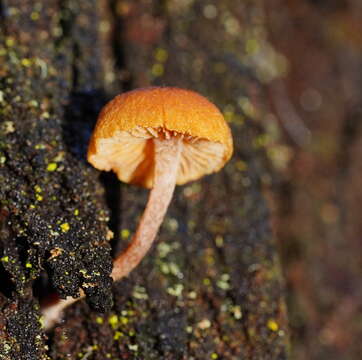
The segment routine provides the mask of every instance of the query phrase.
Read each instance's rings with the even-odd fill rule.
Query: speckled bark
[[[108,212],[104,204],[102,188],[99,184],[96,173],[84,160],[85,139],[87,139],[102,98],[95,89],[100,88],[99,61],[96,46],[89,47],[96,37],[96,28],[89,32],[90,26],[96,19],[94,7],[90,2],[81,6],[75,2],[41,1],[1,1],[1,89],[0,169],[1,239],[1,291],[4,295],[1,304],[6,341],[0,341],[0,353],[8,359],[39,359],[45,356],[44,338],[41,334],[37,305],[32,293],[40,288],[46,273],[50,278],[52,285],[63,295],[77,295],[79,286],[93,296],[89,299],[96,304],[99,298],[110,299],[110,274],[112,266],[109,243],[106,239]],[[73,13],[83,15],[73,19]],[[102,300],[102,307],[107,304]]]
[[[271,179],[262,145],[263,137],[257,123],[266,110],[262,94],[260,70],[245,51],[249,31],[264,26],[259,2],[222,1],[208,2],[209,8],[198,2],[160,1],[150,2],[104,1],[47,1],[32,2],[9,0],[2,2],[4,47],[2,59],[7,66],[2,71],[3,112],[10,109],[3,117],[1,151],[6,160],[1,164],[2,188],[2,257],[11,261],[3,263],[3,275],[7,280],[2,302],[1,335],[7,344],[0,352],[12,359],[36,359],[47,354],[54,359],[72,358],[107,359],[286,359],[288,346],[285,310],[279,265],[270,225],[269,213],[262,191]],[[45,350],[39,324],[33,321],[31,336],[21,331],[11,331],[11,325],[30,307],[35,320],[37,315],[31,292],[32,279],[38,277],[42,266],[50,273],[54,284],[66,294],[72,294],[86,281],[102,285],[94,288],[82,287],[90,293],[94,289],[93,303],[99,304],[97,294],[107,301],[108,279],[111,264],[106,236],[107,213],[97,173],[86,164],[84,151],[95,116],[103,101],[102,88],[109,98],[122,88],[164,84],[192,88],[209,97],[224,111],[232,127],[235,143],[235,155],[225,169],[218,174],[177,189],[155,247],[130,277],[114,286],[114,307],[105,315],[92,311],[83,300],[66,311],[64,322],[54,329],[48,342],[49,350]],[[120,197],[114,176],[106,176],[108,201],[112,211],[111,226],[124,249],[136,226],[147,199],[147,191],[123,185]],[[9,86],[6,79],[13,79],[15,85]],[[26,346],[24,337],[34,339]],[[19,60],[13,65],[14,53]],[[34,58],[42,58],[41,66]],[[18,15],[10,8],[19,8]]]

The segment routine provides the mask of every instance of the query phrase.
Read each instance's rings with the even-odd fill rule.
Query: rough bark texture
[[[264,150],[265,139],[257,122],[267,112],[262,96],[262,82],[274,73],[252,56],[256,37],[268,52],[263,32],[263,14],[260,4],[254,1],[193,2],[189,1],[54,1],[1,0],[1,69],[0,197],[1,205],[1,278],[0,355],[5,359],[148,359],[286,359],[288,342],[281,276],[266,203],[261,191],[271,180]],[[114,306],[110,300],[110,278],[111,264],[108,224],[115,234],[113,249],[124,248],[146,202],[147,191],[129,186],[120,186],[114,175],[100,177],[85,161],[85,148],[98,111],[107,99],[122,90],[151,84],[180,86],[194,89],[209,97],[223,110],[232,127],[236,153],[224,170],[200,181],[178,188],[159,236],[157,245],[129,278],[113,286]],[[75,295],[80,286],[86,290],[92,309],[83,300],[67,310],[63,322],[50,333],[47,340],[41,330],[37,297],[43,296],[46,273],[51,283],[62,295]],[[105,197],[112,212],[109,220]],[[106,311],[98,314],[94,308]]]

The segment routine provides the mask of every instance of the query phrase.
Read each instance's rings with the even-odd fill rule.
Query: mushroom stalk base
[[[114,281],[119,280],[130,273],[140,262],[149,250],[157,234],[171,200],[176,184],[176,179],[180,161],[180,156],[182,144],[181,140],[177,138],[172,138],[168,140],[160,140],[154,138],[155,154],[155,167],[153,188],[150,193],[149,199],[135,234],[128,248],[115,259],[113,265],[112,277]]]
[[[157,234],[171,200],[176,184],[177,174],[180,162],[180,156],[182,148],[182,140],[178,138],[165,139],[161,140],[154,138],[155,158],[154,183],[146,207],[139,224],[130,244],[124,252],[117,256],[113,263],[113,270],[111,276],[115,282],[128,275],[140,262],[149,250]],[[61,312],[67,307],[79,300],[85,296],[84,292],[80,289],[80,297],[76,298],[68,297],[42,309],[45,330],[51,328],[59,319]]]

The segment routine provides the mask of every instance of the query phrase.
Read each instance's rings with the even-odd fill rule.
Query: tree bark
[[[65,357],[87,359],[125,358],[142,359],[287,359],[288,337],[282,280],[277,253],[270,225],[270,215],[263,191],[273,181],[263,146],[265,139],[258,122],[267,112],[259,66],[245,49],[252,31],[263,26],[261,3],[232,1],[201,4],[197,2],[99,1],[38,1],[9,0],[1,2],[1,131],[0,136],[1,266],[1,337],[0,354],[7,359],[61,359]],[[138,268],[126,279],[113,286],[114,306],[110,302],[111,285],[109,276],[112,264],[109,227],[114,232],[113,251],[117,252],[126,246],[146,202],[147,190],[120,185],[113,175],[101,176],[85,162],[85,152],[91,129],[101,106],[117,92],[148,85],[169,85],[190,88],[207,96],[223,110],[232,128],[236,153],[224,170],[197,182],[177,188],[156,245]],[[83,288],[92,307],[81,301],[66,310],[63,322],[52,331],[46,346],[39,319],[38,298],[45,295],[42,286],[47,273],[50,283],[63,295],[76,295],[79,287]],[[261,16],[256,21],[251,15],[256,13]]]

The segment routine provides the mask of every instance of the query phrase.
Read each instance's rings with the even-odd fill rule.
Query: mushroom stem
[[[45,304],[41,304],[41,310],[43,326],[45,330],[51,329],[54,325],[60,321],[60,317],[63,310],[79,300],[85,297],[84,291],[80,288],[80,297],[76,298],[69,296],[65,299],[61,299],[57,296],[52,302]]]
[[[162,222],[172,197],[175,187],[177,174],[180,162],[180,156],[182,148],[182,140],[179,138],[163,139],[159,139],[154,139],[155,159],[154,182],[153,187],[150,193],[149,199],[137,229],[131,241],[126,250],[119,255],[113,262],[113,270],[111,276],[115,282],[128,275],[140,262],[149,250],[157,234],[159,228]],[[80,297],[76,298],[69,297],[54,302],[50,305],[43,307],[42,312],[44,323],[44,328],[49,329],[58,321],[62,311],[85,296],[84,292],[80,288]]]
[[[164,139],[160,140],[154,138],[155,160],[155,166],[153,187],[150,193],[148,202],[137,229],[130,244],[125,251],[120,254],[114,261],[112,275],[113,280],[117,281],[126,276],[139,264],[150,248],[157,234],[171,200],[176,184],[176,179],[180,161],[180,156],[182,145],[182,141],[178,138]]]

